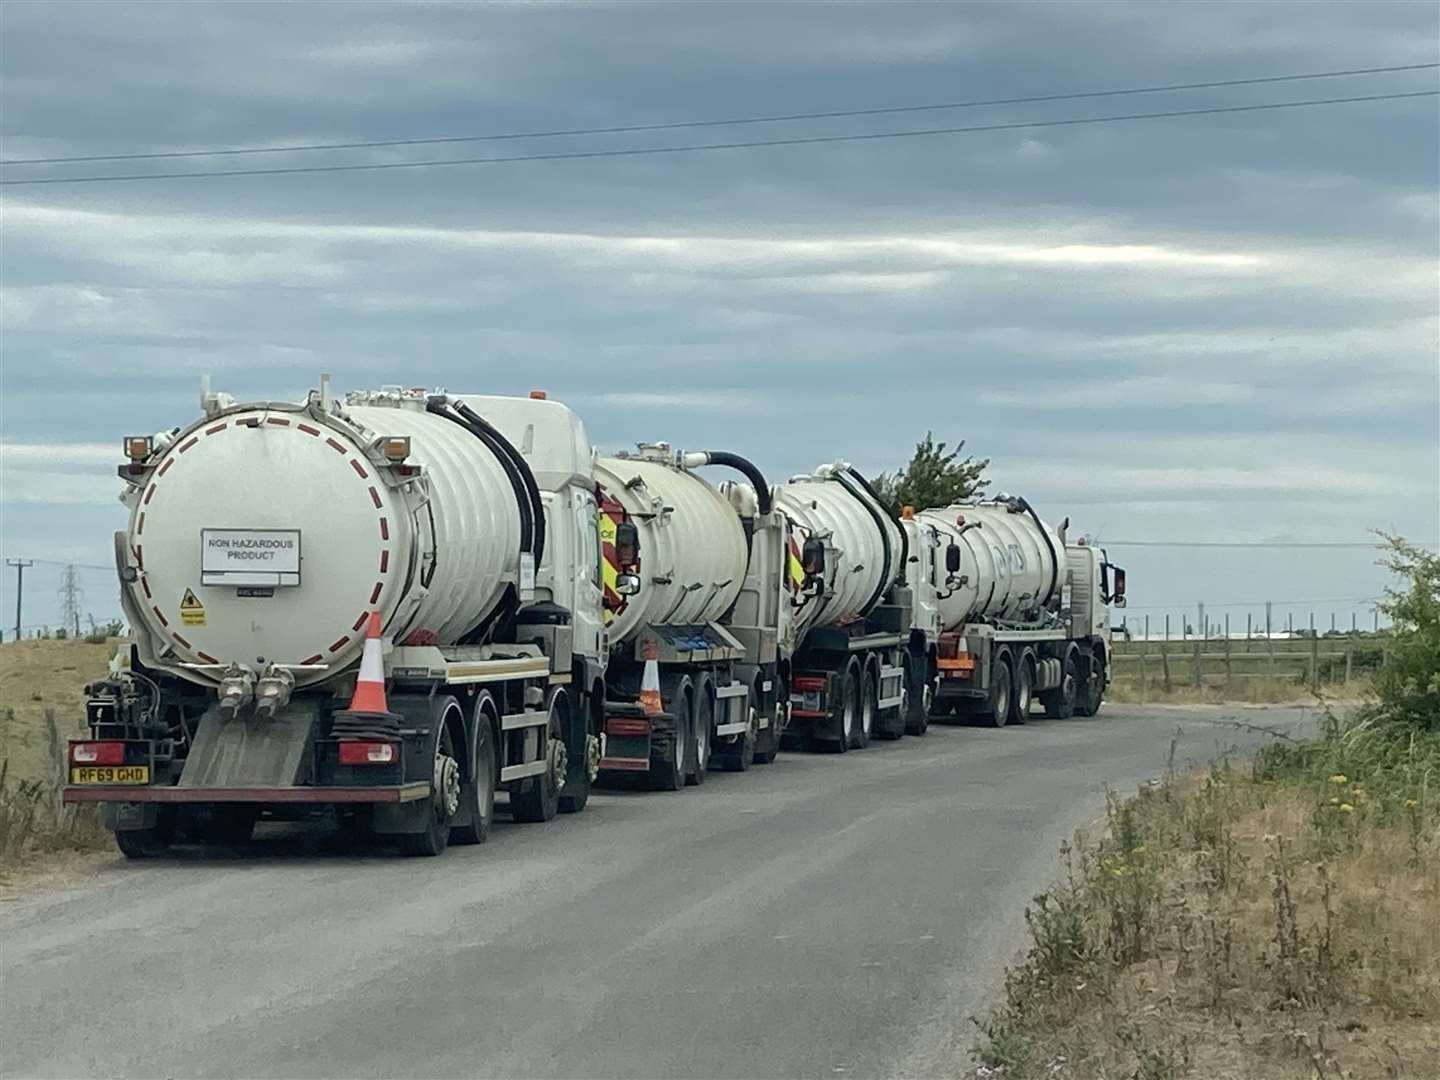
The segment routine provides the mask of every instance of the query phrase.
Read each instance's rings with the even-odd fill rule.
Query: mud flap
[[[222,718],[217,703],[202,716],[178,785],[182,787],[266,787],[298,785],[309,781],[305,772],[319,714],[319,702],[302,699],[289,702],[271,720],[260,720],[250,709],[227,721]]]

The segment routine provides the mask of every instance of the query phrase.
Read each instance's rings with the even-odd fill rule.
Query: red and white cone
[[[378,611],[372,611],[369,617],[364,648],[354,693],[348,712],[385,714],[389,712],[386,696],[381,641],[381,618]]]
[[[664,712],[660,689],[658,666],[658,650],[656,642],[652,639],[646,642],[644,648],[644,665],[639,696],[639,703],[649,717]]]
[[[335,737],[342,739],[394,738],[399,726],[400,717],[389,709],[385,688],[385,677],[382,653],[381,618],[378,611],[371,611],[361,661],[351,702],[347,709],[333,714],[332,725]]]

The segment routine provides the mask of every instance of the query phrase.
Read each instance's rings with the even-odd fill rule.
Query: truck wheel
[[[450,842],[461,846],[486,842],[493,824],[497,774],[495,737],[492,722],[494,715],[493,700],[487,694],[475,705],[474,714],[476,748],[471,779],[463,783],[461,795],[461,806],[466,812],[467,823],[450,829]]]
[[[552,820],[558,811],[561,792],[568,774],[569,756],[564,737],[568,722],[568,700],[559,689],[552,691],[548,713],[545,759],[546,770],[521,782],[519,791],[512,792],[510,799],[512,819],[518,822],[536,823]]]
[[[858,722],[853,745],[857,750],[867,748],[875,728],[878,698],[876,681],[870,667],[864,667],[859,675]]]
[[[590,768],[591,738],[588,728],[587,715],[583,700],[578,708],[568,710],[567,772],[559,800],[559,812],[564,813],[578,813],[585,809],[591,789],[591,772]]]
[[[749,726],[743,734],[733,737],[733,743],[727,744],[724,750],[716,754],[715,760],[725,771],[746,772],[756,760],[759,737],[757,700],[754,688],[750,687],[747,691],[744,707]]]
[[[689,744],[690,716],[693,706],[694,688],[686,677],[676,682],[668,684],[664,696],[665,708],[674,718],[674,733],[651,734],[652,744],[648,784],[653,791],[681,791],[685,786],[687,748]]]
[[[859,702],[860,688],[858,676],[855,670],[851,667],[840,680],[840,713],[838,718],[840,731],[838,740],[819,743],[819,748],[839,753],[846,753],[853,744],[859,723]]]
[[[691,752],[688,760],[689,768],[686,774],[686,783],[693,785],[703,784],[709,767],[714,727],[714,699],[712,685],[703,678],[697,687],[693,715]]]
[[[991,726],[999,728],[1005,726],[1009,718],[1011,703],[1011,669],[1007,660],[1003,657],[998,657],[993,664],[991,676],[991,684],[988,698],[980,715]]]
[[[436,743],[432,772],[431,794],[426,799],[427,823],[423,831],[398,835],[398,841],[402,853],[409,856],[433,857],[442,854],[448,846],[451,822],[458,812],[461,796],[461,770],[450,724],[447,720],[448,707],[435,710],[440,730]]]
[[[1033,681],[1032,669],[1026,658],[1020,657],[1014,669],[1011,699],[1010,723],[1025,724],[1031,708]]]
[[[914,666],[907,668],[906,675],[909,686],[907,696],[905,716],[905,734],[915,736],[922,736],[927,733],[930,713],[933,706],[932,688],[928,680],[912,678]]]
[[[788,687],[777,677],[773,683],[776,696],[771,711],[769,724],[758,733],[755,757],[756,764],[768,764],[774,761],[780,749],[783,736],[785,713],[789,699]]]
[[[1042,692],[1041,696],[1046,716],[1053,719],[1067,719],[1074,715],[1077,691],[1077,668],[1073,656],[1068,658],[1063,662],[1061,685],[1053,690]]]
[[[1105,678],[1103,660],[1099,655],[1092,654],[1086,667],[1085,678],[1078,688],[1074,714],[1085,717],[1093,716],[1099,713],[1102,704],[1105,687]]]
[[[175,818],[171,807],[160,806],[156,826],[135,830],[119,830],[114,833],[118,849],[128,859],[156,858],[167,850],[174,838],[175,830]]]

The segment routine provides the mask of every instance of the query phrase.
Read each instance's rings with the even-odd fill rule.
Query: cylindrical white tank
[[[133,501],[124,557],[138,575],[126,586],[133,615],[153,639],[160,665],[206,683],[216,677],[215,664],[324,666],[325,670],[297,670],[297,684],[319,682],[343,670],[361,649],[367,612],[379,609],[387,636],[451,644],[490,615],[519,571],[520,513],[515,492],[495,454],[463,427],[424,410],[424,400],[397,396],[392,404],[353,404],[338,414],[273,403],[250,406],[194,423],[171,442]],[[220,541],[247,554],[257,571],[295,565],[299,584],[234,584],[215,581],[216,550],[202,570],[202,548]],[[428,491],[389,468],[371,447],[382,435],[411,439],[407,465],[421,465]]]
[[[899,525],[859,487],[843,462],[820,467],[812,475],[795,477],[775,489],[775,503],[791,520],[797,548],[811,535],[822,540],[827,550],[824,594],[801,604],[796,611],[796,628],[799,633],[816,626],[835,625],[863,616],[875,605],[901,570],[903,540]]]
[[[1059,596],[1064,570],[1064,542],[1057,530],[1010,502],[988,502],[922,511],[916,515],[914,528],[923,549],[916,554],[934,559],[934,580],[943,631],[983,619],[1021,621]],[[961,565],[952,584],[946,584],[945,551],[952,541],[960,547]]]
[[[645,625],[697,625],[719,619],[734,603],[744,581],[748,558],[746,539],[735,509],[717,489],[693,473],[675,466],[662,448],[642,449],[641,457],[599,457],[595,473],[603,496],[617,500],[638,528],[642,587],[637,594],[622,599],[609,630],[612,645],[628,642]]]

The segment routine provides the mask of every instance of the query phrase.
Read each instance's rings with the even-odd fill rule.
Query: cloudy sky
[[[241,399],[299,397],[327,370],[345,387],[400,382],[508,394],[543,386],[582,413],[596,442],[613,449],[643,438],[745,451],[777,478],[843,455],[869,471],[899,466],[926,429],[991,458],[995,487],[1025,494],[1046,514],[1113,541],[1363,541],[1382,527],[1431,543],[1440,537],[1440,374],[1437,370],[1437,105],[1435,97],[1295,110],[772,148],[415,170],[92,185],[13,186],[3,189],[3,555],[104,565],[121,515],[113,472],[120,436],[189,422],[201,372]],[[901,4],[271,5],[8,3],[0,11],[4,159],[500,133],[901,106],[1432,62],[1440,58],[1440,22],[1435,4]],[[5,168],[4,178],[512,155],[991,124],[1436,89],[1436,71],[846,119],[251,158]],[[1346,621],[1385,581],[1368,550],[1114,548],[1131,570],[1132,622],[1200,599],[1244,622],[1243,602],[1269,598]],[[27,579],[26,623],[56,621],[58,567],[42,564]],[[86,570],[86,608],[102,618],[118,611],[111,574]],[[11,622],[14,574],[5,572],[0,621]]]

